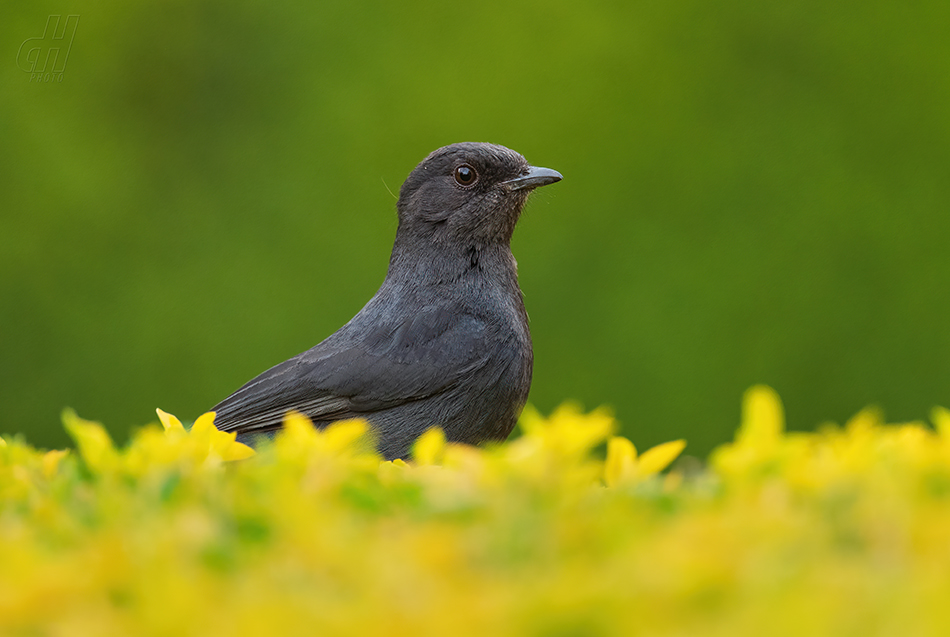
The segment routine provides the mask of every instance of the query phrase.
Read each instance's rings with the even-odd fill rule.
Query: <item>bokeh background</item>
[[[410,170],[432,149],[461,140],[498,142],[564,174],[564,181],[534,194],[513,241],[537,353],[531,402],[545,412],[566,399],[612,407],[638,447],[684,436],[699,456],[732,435],[744,388],[766,382],[782,394],[791,428],[810,429],[876,402],[892,420],[924,418],[934,404],[950,405],[950,218],[950,4],[943,0],[904,2],[771,1],[384,3],[265,3],[181,0],[135,2],[7,0],[0,15],[0,432],[21,432],[42,447],[68,444],[58,419],[63,406],[106,423],[121,441],[130,427],[155,420],[155,406],[192,419],[253,376],[324,338],[358,311],[383,279],[396,223],[393,196]],[[18,67],[16,55],[24,39],[40,36],[49,14],[81,15],[61,82],[39,83]]]

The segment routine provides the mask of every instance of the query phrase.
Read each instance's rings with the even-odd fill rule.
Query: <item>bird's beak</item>
[[[530,189],[554,183],[562,179],[562,175],[557,171],[547,168],[530,166],[527,173],[516,178],[501,183],[510,190]]]

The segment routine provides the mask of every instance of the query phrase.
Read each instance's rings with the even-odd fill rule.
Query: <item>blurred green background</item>
[[[0,27],[0,432],[23,432],[38,446],[65,445],[58,414],[65,405],[106,424],[122,440],[131,426],[153,421],[156,406],[191,420],[260,371],[314,345],[349,319],[374,293],[385,273],[396,222],[393,196],[410,170],[433,148],[463,140],[500,142],[565,175],[564,181],[534,194],[513,241],[535,343],[535,377],[530,400],[545,413],[569,397],[588,407],[609,403],[638,447],[685,436],[695,456],[733,435],[742,391],[754,383],[770,383],[784,398],[791,428],[808,429],[827,419],[842,421],[871,402],[883,406],[891,419],[925,418],[934,404],[950,405],[950,261],[947,250],[950,227],[950,4],[943,0],[908,2],[704,2],[265,3],[204,1],[6,1]],[[33,83],[15,60],[22,41],[42,35],[48,14],[81,15],[62,82]]]

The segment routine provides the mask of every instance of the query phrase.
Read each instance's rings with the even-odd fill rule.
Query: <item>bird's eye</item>
[[[476,182],[477,178],[477,174],[473,167],[466,164],[462,164],[455,169],[454,176],[457,183],[462,186],[470,186]]]

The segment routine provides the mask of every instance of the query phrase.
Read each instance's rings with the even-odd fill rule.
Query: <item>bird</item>
[[[447,441],[474,445],[508,438],[526,402],[533,374],[533,347],[510,241],[531,190],[563,179],[559,171],[530,165],[521,154],[497,144],[465,142],[437,148],[415,167],[402,185],[396,206],[398,223],[387,273],[378,291],[350,321],[317,345],[261,373],[212,408],[218,430],[237,433],[237,441],[255,444],[263,437],[273,437],[290,410],[304,414],[319,429],[341,419],[363,418],[371,425],[378,454],[389,460],[408,457],[414,441],[434,425],[442,428]]]

